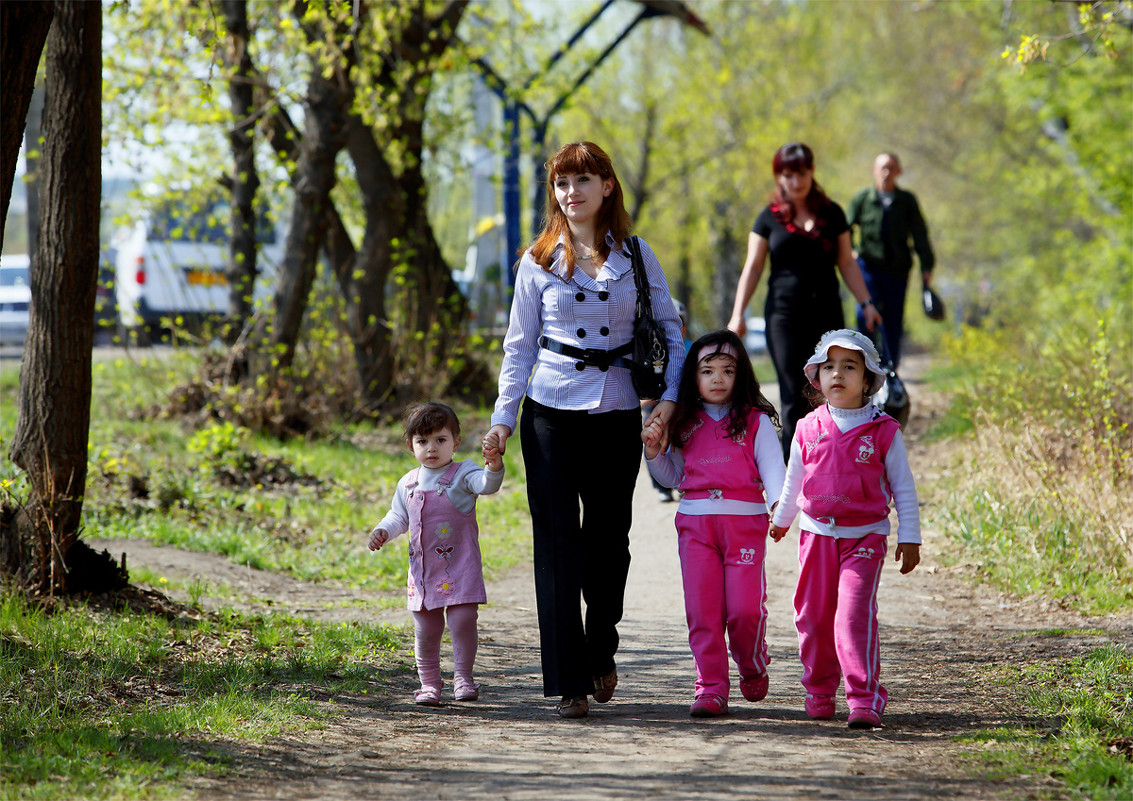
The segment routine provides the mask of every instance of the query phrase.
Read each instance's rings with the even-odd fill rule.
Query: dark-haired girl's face
[[[455,449],[460,442],[460,438],[454,435],[448,426],[441,429],[425,434],[414,435],[409,443],[415,457],[421,465],[427,468],[437,468],[444,467],[452,462]]]
[[[704,359],[697,367],[697,390],[703,402],[719,405],[727,404],[731,401],[736,379],[736,362],[731,356],[719,355]]]
[[[810,192],[813,184],[813,170],[805,169],[794,169],[787,166],[777,175],[777,182],[785,199],[797,204],[802,203]]]

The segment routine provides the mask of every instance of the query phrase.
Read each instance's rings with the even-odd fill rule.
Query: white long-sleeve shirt
[[[779,502],[772,516],[772,522],[778,526],[789,527],[797,514],[801,514],[800,526],[804,529],[821,535],[855,540],[872,532],[888,536],[892,528],[888,518],[873,525],[861,526],[833,526],[814,518],[799,510],[798,502],[805,476],[801,450],[797,439],[793,439],[785,480]],[[898,543],[921,543],[919,507],[915,484],[901,432],[897,431],[885,459],[885,474],[891,493],[891,499],[898,515]],[[868,404],[860,409],[840,409],[830,406],[829,413],[840,431],[844,433],[870,421],[875,411],[872,405]]]
[[[505,470],[494,472],[485,467],[481,467],[471,460],[466,460],[460,464],[447,493],[449,501],[457,510],[464,514],[471,512],[479,495],[493,494],[501,488]],[[410,473],[406,473],[398,482],[390,510],[374,528],[384,530],[391,541],[409,529],[407,485]],[[417,488],[422,491],[436,490],[449,465],[437,468],[419,467]]]
[[[785,473],[781,447],[776,431],[769,421],[762,418],[753,441],[755,463],[764,486],[765,497],[773,507],[780,495]],[[705,498],[695,499],[682,498],[677,511],[690,515],[741,515],[764,514],[768,512],[768,504],[723,498],[714,500]],[[661,485],[677,488],[684,476],[684,459],[680,448],[675,446],[651,460],[647,458],[646,463],[651,474]],[[705,404],[702,409],[715,421],[722,420],[730,410],[730,405]]]

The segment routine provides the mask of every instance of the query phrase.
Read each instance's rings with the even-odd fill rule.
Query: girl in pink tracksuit
[[[391,510],[372,531],[368,547],[374,551],[406,531],[410,532],[407,594],[415,629],[415,655],[421,687],[415,693],[416,704],[439,706],[442,687],[439,651],[447,617],[453,645],[455,700],[475,701],[481,688],[473,679],[473,665],[478,646],[478,605],[486,602],[475,510],[477,496],[498,492],[503,480],[503,462],[493,439],[485,439],[483,449],[486,465],[482,470],[472,461],[453,462],[453,454],[460,441],[460,426],[455,412],[445,404],[430,402],[413,408],[406,421],[405,440],[420,464],[398,482]]]
[[[785,471],[777,434],[778,416],[772,404],[763,396],[742,343],[735,333],[723,329],[704,336],[691,346],[681,376],[676,410],[668,428],[654,422],[642,431],[648,468],[658,483],[684,492],[675,517],[690,644],[696,665],[695,701],[689,709],[692,717],[715,717],[727,713],[729,690],[728,646],[739,670],[741,694],[749,701],[763,700],[768,690],[766,627],[766,587],[764,560],[768,522],[766,498],[778,498]],[[662,454],[665,439],[672,439],[673,447]]]
[[[887,551],[890,500],[898,513],[898,536],[894,559],[901,561],[901,574],[910,573],[920,561],[920,528],[917,495],[898,423],[869,401],[886,381],[873,343],[858,331],[843,329],[826,332],[803,370],[812,387],[826,400],[799,423],[793,439],[785,483],[770,526],[770,537],[779,542],[800,512],[799,577],[794,603],[808,716],[825,721],[835,716],[834,697],[844,676],[849,728],[880,728],[888,693],[879,680],[880,654],[877,618],[877,590]]]

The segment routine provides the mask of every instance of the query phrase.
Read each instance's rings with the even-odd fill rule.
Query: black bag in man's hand
[[[927,286],[923,286],[922,291],[922,301],[924,312],[930,319],[938,321],[945,319],[945,307],[941,298],[932,289]]]
[[[625,247],[629,250],[633,267],[637,298],[635,310],[631,374],[634,388],[640,399],[658,401],[666,389],[665,374],[669,358],[667,338],[663,325],[654,318],[649,286],[641,254],[640,243],[635,236],[626,240]]]

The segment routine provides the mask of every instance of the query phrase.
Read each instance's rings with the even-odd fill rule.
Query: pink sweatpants
[[[794,604],[803,674],[801,681],[808,694],[834,697],[844,674],[847,704],[850,709],[869,708],[882,715],[887,702],[887,691],[879,682],[880,654],[877,615],[877,591],[887,549],[886,536],[873,533],[859,539],[837,539],[803,530],[800,535],[799,554],[800,572]]]
[[[458,692],[464,686],[473,686],[473,667],[478,646],[477,622],[478,618],[478,604],[468,603],[430,610],[412,611],[415,625],[415,657],[421,686],[439,689],[443,686],[440,671],[440,647],[445,625],[446,612],[453,645],[454,669],[454,683]]]
[[[766,641],[766,585],[764,562],[768,524],[767,515],[738,516],[728,515],[695,516],[677,513],[675,517],[690,644],[697,670],[695,694],[711,693],[727,699],[730,692],[728,646],[742,678],[751,678],[765,674],[769,660]]]

